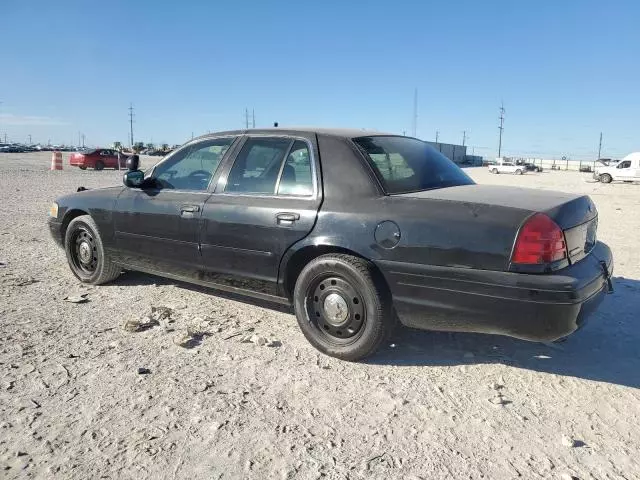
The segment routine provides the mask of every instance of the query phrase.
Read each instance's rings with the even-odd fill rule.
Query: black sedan
[[[213,133],[190,141],[146,172],[139,171],[135,156],[121,186],[83,191],[59,198],[52,207],[48,224],[54,239],[64,248],[71,270],[83,283],[102,284],[116,279],[123,270],[136,270],[293,306],[303,334],[320,351],[342,359],[359,360],[376,351],[399,320],[406,325],[423,329],[501,334],[534,341],[554,341],[577,330],[610,289],[613,260],[609,247],[596,240],[597,210],[588,196],[506,187],[476,185],[462,170],[427,144],[414,138],[355,130],[273,129]]]

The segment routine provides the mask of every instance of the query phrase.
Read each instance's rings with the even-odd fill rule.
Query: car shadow
[[[593,313],[584,327],[561,343],[544,344],[524,341],[504,336],[466,333],[431,332],[399,327],[393,337],[376,354],[364,362],[371,365],[424,366],[447,366],[486,363],[496,363],[543,372],[640,388],[640,281],[621,277],[614,277],[615,292],[607,296],[597,311]],[[262,300],[137,272],[130,271],[112,283],[121,286],[160,285],[175,285],[182,288],[293,315],[292,307]]]
[[[366,362],[370,364],[406,366],[435,366],[496,363],[543,372],[640,388],[640,281],[621,277],[614,277],[615,292],[607,296],[596,312],[591,315],[584,327],[561,343],[544,344],[524,341],[503,336],[465,333],[448,333],[423,331],[400,327],[388,344]]]

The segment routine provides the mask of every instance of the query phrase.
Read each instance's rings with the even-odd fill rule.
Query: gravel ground
[[[585,328],[561,345],[540,345],[497,336],[422,332],[402,329],[382,351],[365,363],[345,363],[319,354],[305,341],[291,313],[218,296],[206,290],[131,272],[106,287],[84,287],[70,274],[63,252],[50,240],[45,220],[51,200],[82,185],[90,188],[119,183],[118,171],[82,171],[67,166],[63,172],[49,172],[49,154],[0,154],[0,455],[0,478],[224,478],[341,479],[356,478],[581,479],[640,479],[640,325],[640,252],[635,234],[640,230],[640,185],[588,183],[585,174],[556,172],[520,176],[492,175],[480,168],[469,172],[480,183],[497,183],[591,194],[600,212],[599,236],[613,248],[616,262],[616,289]],[[87,302],[75,304],[62,299],[85,293]],[[151,307],[168,306],[172,311],[151,311]],[[148,325],[135,323],[147,315]]]

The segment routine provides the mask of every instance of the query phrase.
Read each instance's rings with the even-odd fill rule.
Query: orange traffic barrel
[[[51,166],[50,170],[63,170],[63,166],[62,153],[59,151],[54,151],[52,154]]]

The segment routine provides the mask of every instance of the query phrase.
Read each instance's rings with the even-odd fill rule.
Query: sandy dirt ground
[[[403,329],[376,355],[365,363],[347,363],[321,355],[306,342],[290,312],[221,297],[210,291],[137,273],[126,273],[110,286],[83,287],[69,271],[64,254],[51,240],[45,223],[51,201],[81,185],[90,188],[120,183],[118,171],[82,171],[67,166],[63,172],[49,172],[50,154],[0,154],[0,478],[115,478],[402,479],[636,479],[640,478],[640,253],[640,185],[587,183],[587,174],[555,172],[517,176],[489,174],[484,168],[469,170],[477,182],[569,191],[591,195],[600,211],[599,237],[614,250],[616,288],[587,326],[563,344],[545,345],[488,335],[432,333]],[[137,333],[131,324],[161,306],[171,307],[170,316],[153,313],[159,323]],[[65,296],[86,294],[87,303],[64,302]]]

